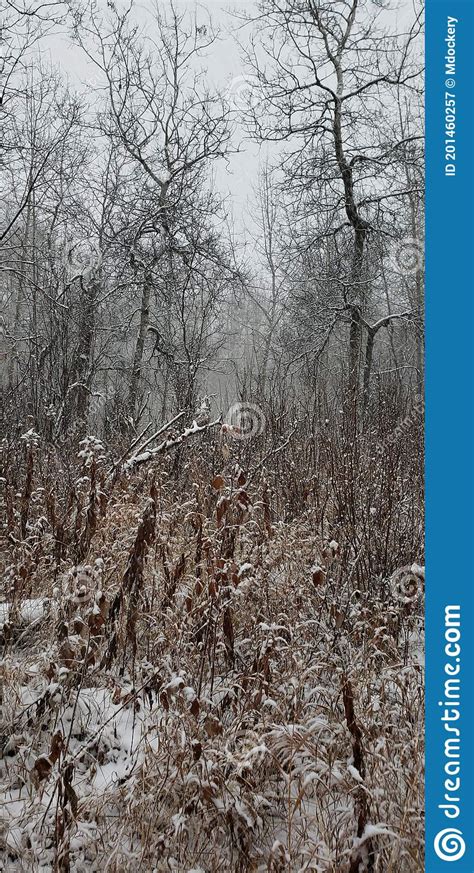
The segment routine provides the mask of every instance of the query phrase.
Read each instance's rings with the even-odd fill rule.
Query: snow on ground
[[[49,598],[35,598],[31,599],[22,600],[18,605],[9,603],[0,603],[0,629],[4,627],[5,623],[9,621],[10,615],[13,613],[23,623],[28,624],[38,620],[46,615],[51,602]]]

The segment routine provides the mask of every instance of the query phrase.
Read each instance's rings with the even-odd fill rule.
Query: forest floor
[[[1,843],[6,871],[177,871],[183,873],[318,871],[322,873],[414,873],[423,870],[423,570],[416,552],[388,572],[367,573],[367,555],[343,539],[344,531],[309,498],[298,513],[276,510],[275,486],[260,475],[250,476],[231,458],[221,462],[223,473],[188,458],[179,482],[169,459],[109,478],[97,443],[83,446],[80,474],[58,468],[30,441],[16,471],[2,479],[6,499],[2,530],[2,567],[5,583],[0,625],[5,651],[2,667]],[[387,530],[381,523],[368,540],[375,546]],[[378,509],[367,508],[375,526]],[[402,499],[391,514],[405,512]]]

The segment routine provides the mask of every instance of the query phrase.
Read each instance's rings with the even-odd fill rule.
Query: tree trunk
[[[144,349],[147,331],[149,323],[149,309],[152,283],[151,279],[151,275],[148,271],[145,275],[142,291],[139,328],[134,353],[127,405],[129,415],[133,422],[139,391]]]
[[[90,387],[92,378],[91,365],[91,358],[95,325],[95,311],[97,287],[93,279],[84,281],[81,277],[81,288],[83,295],[83,303],[82,314],[79,331],[77,374],[77,379],[80,383],[77,392],[77,415],[83,431],[86,427],[89,407]]]
[[[351,317],[349,344],[349,402],[356,414],[357,410],[360,378],[360,359],[362,340],[362,315],[366,300],[366,292],[362,282],[364,253],[366,234],[368,227],[367,223],[359,214],[354,194],[352,167],[347,163],[343,147],[341,119],[341,102],[338,97],[335,103],[333,131],[336,156],[344,187],[346,215],[354,231],[354,248],[351,272],[352,290],[352,298],[349,302]]]
[[[371,329],[369,329],[367,338],[363,379],[363,407],[364,417],[367,411],[370,397],[370,386],[374,346],[375,336],[375,332]]]

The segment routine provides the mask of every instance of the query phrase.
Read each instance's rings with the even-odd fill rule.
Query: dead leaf
[[[319,566],[315,566],[312,571],[312,578],[313,584],[318,586],[324,583],[325,579],[326,579],[326,575],[323,569]]]
[[[64,742],[62,734],[58,730],[53,736],[51,740],[50,753],[49,759],[53,765],[58,759],[62,750],[64,749]]]
[[[211,483],[212,487],[216,490],[220,490],[224,487],[225,483],[224,479],[221,475],[217,475],[212,479]]]
[[[223,733],[223,727],[221,722],[217,717],[212,715],[208,715],[204,723],[204,728],[206,732],[209,737],[214,737]]]
[[[238,465],[236,465],[235,472],[235,480],[238,487],[243,487],[246,483],[247,477],[242,468]]]
[[[52,769],[52,762],[45,756],[39,756],[36,760],[32,769],[30,772],[30,779],[36,788],[43,781],[49,777]]]
[[[229,506],[229,500],[225,497],[221,497],[218,502],[216,507],[217,525],[220,526]]]

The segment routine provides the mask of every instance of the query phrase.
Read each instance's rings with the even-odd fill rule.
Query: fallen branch
[[[133,441],[126,449],[117,461],[116,460],[107,475],[107,484],[111,483],[114,479],[116,474],[121,468],[123,463],[129,454],[138,444],[149,430],[151,426],[151,421],[145,428]]]
[[[167,452],[176,447],[183,444],[190,438],[198,434],[206,431],[221,424],[221,416],[219,418],[207,424],[200,426],[194,420],[190,427],[185,428],[181,434],[175,437],[171,437],[161,442],[158,446],[154,448],[136,455],[131,458],[123,465],[122,469],[124,472],[132,470],[152,460],[156,457]]]
[[[186,414],[184,410],[177,414],[177,415],[164,425],[159,428],[153,435],[148,438],[138,451],[139,454],[143,453],[144,450],[164,432],[169,429],[179,420]]]

